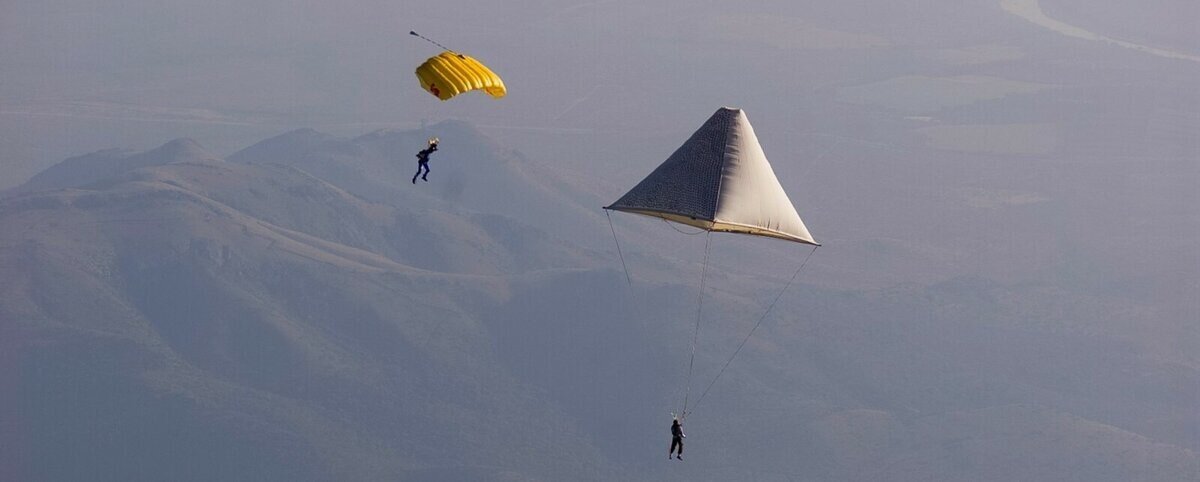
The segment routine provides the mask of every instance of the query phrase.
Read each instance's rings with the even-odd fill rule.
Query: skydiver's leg
[[[677,444],[679,443],[679,439],[677,437],[673,437],[669,450],[668,458],[671,459],[673,456],[676,449]]]
[[[412,182],[414,185],[417,178],[421,173],[421,168],[422,164],[419,163],[418,168],[412,179]]]
[[[423,176],[422,174],[422,179],[426,181],[427,181],[427,176],[429,172],[429,170],[428,163],[422,163],[422,165],[421,165],[425,170],[425,172]]]

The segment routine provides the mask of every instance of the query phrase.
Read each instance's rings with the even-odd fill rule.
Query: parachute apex
[[[812,245],[820,245],[812,237],[775,175],[744,112],[739,108],[721,107],[682,145],[665,161],[630,191],[606,208],[661,218],[711,231],[739,233],[777,238]]]

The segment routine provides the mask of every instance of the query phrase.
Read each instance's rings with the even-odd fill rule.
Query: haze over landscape
[[[1077,0],[658,2],[353,2],[56,2],[14,1],[1,8],[0,49],[0,352],[0,480],[968,480],[1191,481],[1200,478],[1200,81],[1200,12],[1185,0],[1082,2]],[[614,212],[612,233],[602,209],[647,175],[721,105],[744,108],[781,183],[821,247],[687,422],[686,461],[664,461],[671,411],[678,410],[691,346],[706,237],[678,232],[655,220]],[[714,233],[695,362],[696,386],[711,381],[810,249],[778,240]],[[411,28],[473,55],[503,76],[509,95],[497,101],[473,92],[442,103],[418,87],[411,70],[439,50],[406,34]],[[427,183],[411,184],[414,154],[433,135],[442,140]],[[612,242],[618,235],[632,283]]]

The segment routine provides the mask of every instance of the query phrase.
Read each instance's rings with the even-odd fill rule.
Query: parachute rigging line
[[[696,347],[702,314],[702,306],[710,247],[711,235],[711,231],[707,231],[704,258],[698,294],[697,311],[695,327],[693,337],[691,344],[691,352],[688,369],[685,396],[683,406],[681,413],[684,417],[688,413],[687,409],[690,392]]]
[[[620,258],[627,282],[630,287],[632,286],[631,279],[627,266],[622,253],[616,233],[611,220],[611,216],[608,210],[604,209],[612,233],[619,257]]]
[[[705,232],[708,230],[701,229],[695,232],[690,232],[682,230],[675,226],[675,224],[669,221],[665,218],[660,218],[663,222],[669,226],[674,230],[679,233],[691,236],[703,234]]]
[[[723,374],[750,338],[761,325],[785,292],[790,286],[815,252],[819,245],[814,245],[813,248],[800,265],[789,280],[760,317],[754,326],[744,338],[731,356],[722,367],[716,376],[707,386],[693,406],[693,412],[695,406],[698,406],[716,382]],[[684,410],[681,416],[681,419],[686,417],[690,412]]]
[[[410,35],[415,36],[435,45],[447,51],[453,52],[455,51],[444,46],[439,43],[410,30]]]

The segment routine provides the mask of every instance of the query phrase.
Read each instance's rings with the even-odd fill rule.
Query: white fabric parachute
[[[740,109],[723,107],[717,110],[697,131],[664,162],[636,186],[606,209],[657,217],[715,232],[729,232],[772,237],[810,245],[819,246],[809,232],[775,175],[744,112]]]

